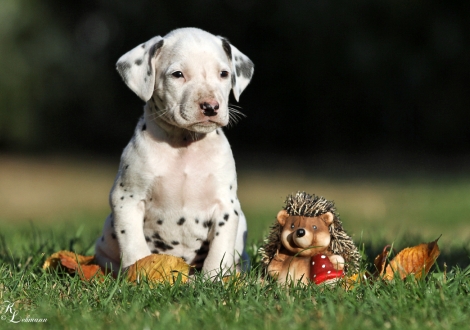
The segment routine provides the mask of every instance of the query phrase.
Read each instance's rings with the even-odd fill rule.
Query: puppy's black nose
[[[297,237],[301,237],[305,236],[305,230],[301,228],[302,229],[298,229],[296,232]]]
[[[200,104],[200,107],[203,112],[204,115],[209,117],[217,115],[217,111],[219,108],[219,106],[218,102],[215,101],[210,103],[208,102],[204,102]]]

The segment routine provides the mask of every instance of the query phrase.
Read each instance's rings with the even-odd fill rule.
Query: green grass
[[[0,329],[32,328],[99,329],[110,327],[121,329],[181,329],[197,327],[208,329],[470,329],[470,201],[470,177],[463,175],[421,175],[417,173],[384,177],[344,175],[288,171],[268,172],[239,172],[239,197],[248,220],[249,232],[249,250],[254,268],[242,277],[242,284],[209,282],[199,277],[189,284],[161,285],[152,289],[145,283],[136,285],[108,278],[103,282],[86,283],[68,275],[44,273],[40,267],[48,255],[66,249],[82,254],[93,254],[94,240],[99,236],[104,219],[108,211],[107,194],[114,178],[116,164],[84,164],[60,161],[0,159],[0,314]],[[432,241],[442,234],[439,244],[441,251],[437,264],[425,280],[416,282],[409,280],[385,284],[380,282],[359,285],[349,292],[340,288],[324,289],[315,286],[282,288],[268,280],[261,285],[256,250],[288,194],[299,190],[318,194],[335,201],[345,228],[364,252],[365,261],[363,266],[370,269],[373,258],[380,253],[384,245],[393,243],[397,249]],[[8,323],[15,311],[17,318],[48,318],[46,323]],[[444,277],[444,262],[448,267]],[[7,301],[15,303],[9,309]]]
[[[470,329],[470,268],[448,267],[446,276],[436,267],[425,280],[417,282],[410,280],[385,283],[360,284],[350,291],[345,291],[341,288],[323,289],[317,286],[283,288],[269,281],[261,284],[256,258],[253,259],[253,270],[243,275],[240,283],[232,282],[225,284],[207,281],[199,277],[189,284],[163,285],[151,289],[146,283],[130,284],[121,279],[106,278],[104,282],[82,282],[78,278],[62,274],[42,272],[41,266],[46,256],[61,249],[67,248],[83,253],[91,250],[97,233],[78,224],[39,229],[34,225],[7,230],[1,235],[0,256],[0,303],[2,302],[0,329],[30,328],[99,329],[107,327],[122,329],[178,329],[201,326],[205,329],[428,329]],[[15,321],[24,318],[47,319],[47,323],[8,323],[16,312]],[[14,302],[14,306],[7,310],[7,301]],[[249,253],[255,257],[253,249]]]

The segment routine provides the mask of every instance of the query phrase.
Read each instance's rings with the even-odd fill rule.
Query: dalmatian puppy
[[[237,181],[235,164],[230,146],[221,128],[228,124],[235,109],[228,106],[229,92],[233,91],[236,101],[251,79],[254,68],[253,63],[226,39],[195,28],[181,28],[173,31],[163,37],[157,36],[129,51],[118,60],[117,69],[127,86],[145,102],[144,113],[138,122],[133,136],[123,152],[117,176],[111,190],[109,199],[111,211],[104,224],[102,235],[96,242],[95,255],[98,264],[116,274],[120,267],[125,269],[140,259],[151,254],[168,254],[180,257],[211,278],[219,273],[243,269],[243,260],[247,260],[245,245],[247,230],[246,220],[237,197]]]

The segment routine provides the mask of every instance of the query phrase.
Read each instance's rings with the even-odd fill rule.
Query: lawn
[[[84,254],[92,254],[94,241],[99,234],[104,219],[108,211],[107,194],[112,183],[117,165],[93,160],[36,159],[0,156],[0,329],[29,328],[98,329],[108,327],[127,329],[176,329],[199,326],[208,329],[446,329],[470,329],[470,282],[469,251],[470,177],[461,174],[445,175],[426,175],[409,172],[394,177],[378,177],[370,175],[311,175],[304,172],[251,170],[239,172],[239,196],[249,223],[249,248],[253,261],[253,270],[242,276],[241,282],[219,283],[197,278],[189,284],[163,285],[151,289],[145,282],[137,285],[107,278],[104,282],[85,283],[66,275],[42,273],[41,266],[46,256],[58,250],[69,249]],[[403,282],[362,284],[347,292],[340,288],[324,289],[315,286],[282,288],[270,281],[260,284],[256,250],[278,211],[282,208],[286,195],[297,190],[318,194],[335,201],[345,228],[364,251],[366,268],[386,244],[393,243],[398,249],[433,240],[442,234],[440,241],[441,255],[425,281],[408,280]],[[29,319],[47,319],[46,323],[9,322]],[[444,275],[444,263],[448,266]]]

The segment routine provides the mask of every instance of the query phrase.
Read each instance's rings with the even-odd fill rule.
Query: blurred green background
[[[226,37],[255,63],[255,76],[238,103],[248,117],[227,132],[237,162],[240,200],[249,222],[250,242],[260,241],[289,193],[301,190],[334,200],[347,230],[355,239],[379,250],[382,243],[395,241],[403,244],[434,240],[439,234],[445,247],[463,252],[463,260],[468,259],[468,239],[470,235],[469,119],[470,61],[470,1],[391,1],[377,0],[345,1],[307,0],[295,1],[269,0],[115,1],[1,0],[0,9],[0,231],[12,233],[14,228],[32,226],[51,228],[67,223],[72,231],[84,225],[90,236],[97,235],[108,211],[107,196],[117,170],[120,153],[131,136],[143,104],[122,82],[115,69],[115,62],[125,52],[156,35],[164,35],[176,27],[195,26]]]

